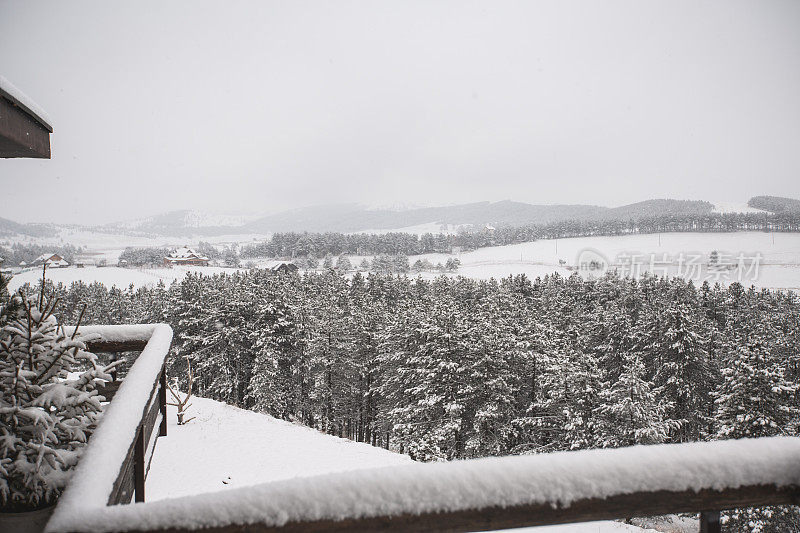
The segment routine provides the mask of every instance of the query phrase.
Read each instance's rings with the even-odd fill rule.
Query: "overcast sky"
[[[800,197],[800,1],[787,1],[447,2],[158,1],[108,2],[0,0],[0,73],[34,99],[53,118],[52,160],[0,160],[0,216],[16,220],[100,223],[185,208],[227,212],[261,213],[308,205],[348,201],[377,205],[400,203],[436,205],[473,201],[510,199],[535,203],[584,203],[616,205],[657,197],[744,202],[755,193]]]

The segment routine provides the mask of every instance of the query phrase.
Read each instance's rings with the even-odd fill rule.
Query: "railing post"
[[[720,511],[706,511],[700,513],[700,533],[721,533]]]
[[[167,436],[167,390],[166,369],[164,365],[162,369],[160,376],[159,405],[162,417],[159,430],[159,436]]]
[[[133,460],[134,462],[134,484],[135,502],[145,502],[145,453],[146,447],[144,426],[140,424],[137,431]]]

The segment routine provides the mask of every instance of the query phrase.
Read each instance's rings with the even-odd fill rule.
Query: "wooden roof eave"
[[[50,134],[53,130],[49,123],[37,114],[26,105],[0,86],[0,158],[50,158]]]

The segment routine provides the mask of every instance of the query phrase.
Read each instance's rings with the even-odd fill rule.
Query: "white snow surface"
[[[279,420],[267,415],[242,409],[209,399],[193,397],[186,417],[197,417],[186,425],[178,426],[175,406],[168,406],[168,436],[159,440],[147,480],[147,500],[152,501],[207,492],[212,492],[280,480],[359,469],[408,464],[412,463],[409,457],[365,444],[327,435],[306,427]]]
[[[79,327],[78,335],[78,339],[87,338],[109,342],[119,342],[143,340],[151,339],[156,329],[164,325],[154,324],[131,324],[129,325],[88,325]],[[71,336],[74,331],[74,326],[64,326],[66,336]]]
[[[568,277],[585,252],[597,253],[613,265],[621,255],[636,256],[638,274],[648,271],[652,274],[673,276],[680,275],[677,262],[681,256],[686,260],[697,258],[700,264],[699,272],[684,267],[683,278],[692,279],[698,287],[705,279],[712,285],[717,281],[724,285],[737,280],[733,270],[728,274],[710,272],[707,264],[710,253],[715,250],[723,257],[734,261],[739,254],[744,254],[748,261],[758,255],[758,268],[740,282],[745,286],[754,285],[759,288],[800,289],[800,233],[733,232],[725,233],[711,233],[689,232],[616,236],[606,236],[543,240],[503,246],[489,247],[454,255],[462,261],[457,275],[480,279],[500,278],[521,273],[533,278],[557,272]],[[434,263],[444,263],[453,254],[427,254],[408,258],[412,264],[418,259],[425,258]],[[667,258],[671,262],[666,267],[653,269],[650,265],[651,257],[657,261]],[[433,277],[438,274],[426,274],[422,277]]]
[[[113,401],[107,406],[89,445],[82,456],[70,482],[60,499],[50,523],[57,531],[70,530],[57,525],[81,515],[88,508],[104,508],[141,419],[144,406],[148,404],[154,383],[163,365],[171,343],[173,333],[171,327],[165,324],[150,325],[152,332],[148,343],[128,372]],[[101,332],[102,338],[120,340],[130,339],[135,334],[137,339],[143,331],[137,326],[106,326],[81,330],[83,335],[96,334],[100,330],[108,330],[108,334]]]
[[[80,492],[68,489],[69,505],[59,505],[46,531],[118,531],[175,527],[196,528],[231,524],[256,523],[279,526],[292,521],[335,519],[475,509],[491,506],[509,506],[527,504],[548,504],[568,506],[575,501],[586,498],[600,498],[643,491],[674,491],[734,488],[749,485],[772,484],[782,486],[800,484],[800,438],[776,437],[700,443],[642,446],[620,449],[592,450],[541,455],[489,458],[442,463],[402,465],[282,480],[224,491],[122,506],[96,507],[97,497],[88,493],[79,501]],[[74,481],[85,483],[88,473],[85,468]],[[238,449],[229,452],[253,455],[252,451]]]
[[[52,125],[52,121],[44,110],[22,91],[15,86],[6,78],[0,75],[0,95],[4,95],[13,100],[29,113],[47,129],[51,132],[53,131]]]
[[[52,269],[47,270],[47,279],[56,284],[61,283],[67,286],[76,281],[82,281],[88,284],[96,281],[102,283],[109,288],[113,286],[124,289],[132,284],[136,287],[149,286],[155,286],[161,279],[167,286],[174,281],[183,279],[187,273],[192,272],[208,275],[220,274],[224,272],[231,273],[237,270],[233,268],[206,266],[179,266],[151,269],[141,268],[102,267],[88,266],[80,269],[76,267]],[[35,286],[41,278],[41,269],[34,268],[14,275],[8,285],[9,291],[13,292],[26,283]]]
[[[434,263],[444,262],[450,257],[458,257],[462,263],[457,275],[480,279],[499,278],[522,273],[532,278],[557,272],[562,276],[569,276],[584,250],[594,251],[613,263],[621,254],[636,254],[641,265],[640,272],[648,270],[651,255],[658,261],[666,254],[672,262],[666,267],[650,273],[673,276],[679,274],[676,261],[682,254],[685,258],[700,257],[700,272],[688,269],[684,276],[694,281],[698,287],[705,278],[712,284],[718,279],[723,285],[735,278],[735,272],[719,273],[710,272],[707,263],[710,253],[715,250],[725,257],[734,259],[742,252],[749,258],[760,256],[757,272],[741,281],[746,287],[752,284],[760,288],[787,289],[800,289],[800,233],[731,232],[727,233],[672,233],[622,236],[586,237],[552,240],[544,240],[505,246],[488,247],[458,254],[430,254],[409,257],[411,263],[423,257]],[[197,272],[209,275],[237,270],[225,267],[178,266],[171,268],[125,268],[111,267],[61,268],[48,270],[48,279],[66,284],[79,280],[89,283],[97,280],[109,287],[152,286],[162,279],[168,286],[172,281],[181,279],[189,272]],[[9,290],[13,291],[28,281],[34,286],[41,277],[41,269],[34,268],[15,274],[9,285]],[[279,261],[251,260],[263,269],[273,266]],[[358,265],[362,257],[350,256],[351,263]],[[436,277],[439,273],[423,273],[424,278]]]

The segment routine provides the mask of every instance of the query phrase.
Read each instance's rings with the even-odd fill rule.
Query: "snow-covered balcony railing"
[[[111,531],[230,532],[371,531],[474,531],[686,512],[705,512],[700,531],[719,531],[718,510],[765,505],[797,504],[800,496],[800,438],[779,437],[749,440],[650,446],[481,459],[383,468],[280,481],[219,492],[139,504],[105,506],[110,477],[103,472],[93,478],[92,468],[103,452],[98,450],[86,457],[46,530],[51,533]]]
[[[103,416],[88,444],[73,477],[57,505],[60,510],[85,505],[106,505],[144,501],[145,479],[157,438],[167,434],[165,361],[172,341],[172,328],[163,324],[142,325],[82,326],[78,332],[79,338],[85,339],[88,349],[95,353],[141,352],[130,367],[123,380],[118,381],[114,372],[114,380],[100,391],[110,402],[104,410]]]

